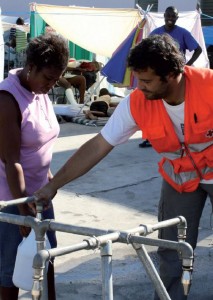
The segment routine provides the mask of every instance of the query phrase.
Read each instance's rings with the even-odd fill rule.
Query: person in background
[[[68,48],[65,40],[56,35],[44,35],[31,40],[26,51],[26,63],[24,68],[11,70],[8,77],[0,83],[0,196],[0,200],[8,201],[7,200],[25,197],[31,195],[39,188],[52,179],[52,175],[50,169],[50,164],[52,157],[52,148],[59,132],[59,126],[50,100],[47,94],[50,89],[60,77],[64,71],[67,65],[69,54]],[[16,256],[17,248],[22,239],[29,234],[30,228],[22,227],[4,222],[0,222],[0,260],[1,264],[0,273],[0,300],[17,300],[19,289],[13,285],[12,278]],[[32,215],[33,213],[27,204],[25,205],[11,206],[1,210],[4,212],[19,215]],[[48,300],[55,300],[54,277],[54,267],[50,262],[48,272]],[[54,218],[53,206],[51,204],[49,209],[43,212],[43,218]],[[54,232],[47,232],[51,247],[56,247],[56,238]]]
[[[65,93],[68,103],[72,105],[74,107],[79,108],[79,106],[73,93],[72,86],[80,91],[79,92],[79,104],[84,104],[85,98],[85,92],[96,82],[97,74],[97,73],[100,69],[100,63],[96,62],[97,61],[94,61],[90,62],[83,62],[78,65],[80,66],[74,67],[71,62],[71,67],[69,62],[65,72],[61,77],[57,83],[57,85],[61,86],[61,87],[65,88]]]
[[[107,88],[102,88],[101,90],[100,88],[99,96],[96,100],[91,103],[90,108],[89,110],[84,111],[86,118],[93,120],[99,119],[97,118],[99,117],[108,117],[108,111],[110,107],[114,107],[114,109],[117,105],[117,103],[112,103],[111,99],[111,95]],[[111,112],[112,114],[112,111]]]
[[[130,52],[127,65],[133,72],[138,82],[138,88],[120,102],[107,123],[97,135],[82,145],[56,174],[52,180],[34,194],[38,200],[42,200],[45,204],[54,197],[58,189],[86,173],[98,163],[118,145],[127,141],[137,130],[141,130],[146,138],[150,140],[154,149],[161,155],[162,159],[159,163],[159,172],[163,178],[159,206],[158,216],[159,222],[181,216],[185,216],[187,223],[187,232],[186,241],[195,249],[197,242],[199,224],[203,209],[208,196],[213,205],[213,142],[212,123],[213,103],[212,99],[213,89],[213,70],[205,68],[196,68],[185,65],[185,60],[176,43],[169,35],[151,35],[136,46]],[[172,300],[186,300],[181,282],[182,267],[178,252],[170,249],[159,248],[158,252],[160,260],[160,276]],[[159,238],[168,240],[177,241],[177,226],[159,229]],[[143,176],[143,170],[141,166],[141,176]],[[155,294],[155,300],[160,298]],[[134,150],[132,157],[134,160]]]
[[[15,36],[16,38],[16,26],[13,27],[12,26],[10,30],[9,41],[13,39]],[[24,25],[24,19],[20,17],[18,19],[17,17],[16,24],[17,25],[22,25],[20,26]]]
[[[78,89],[79,91],[79,103],[82,104],[84,103],[84,100],[86,88],[86,80],[84,76],[82,75],[74,75],[69,73],[65,73],[64,75],[60,77],[57,83],[60,86],[64,88],[65,88],[65,94],[69,103],[69,104],[78,106],[77,105],[78,103],[74,97],[72,89],[72,86]]]
[[[162,34],[166,33],[170,35],[178,44],[180,50],[183,54],[185,58],[185,56],[186,50],[193,51],[192,57],[191,57],[189,61],[186,62],[186,65],[192,65],[198,58],[202,52],[202,49],[198,43],[191,34],[188,30],[177,25],[176,26],[176,22],[178,19],[178,10],[173,6],[169,6],[165,11],[164,15],[165,25],[164,25],[153,30],[150,34],[150,35],[155,34]],[[139,144],[139,147],[143,148],[146,147],[151,147],[151,143],[147,140],[146,140]]]
[[[3,57],[5,58],[4,63],[4,73],[7,74],[10,69],[14,68],[16,57],[16,39],[14,36],[10,41],[5,43],[4,52],[5,56]]]
[[[84,76],[86,80],[86,90],[87,90],[95,83],[97,78],[97,74],[101,69],[103,65],[102,64],[102,63],[95,61],[88,62],[82,61],[78,67],[69,67],[68,65],[67,70],[69,72],[71,72],[71,74],[80,75]]]

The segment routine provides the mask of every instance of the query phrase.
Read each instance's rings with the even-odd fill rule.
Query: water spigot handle
[[[42,202],[41,202],[36,202],[36,217],[40,220],[42,220],[43,204]]]

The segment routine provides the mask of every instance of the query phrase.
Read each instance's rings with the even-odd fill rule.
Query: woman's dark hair
[[[162,80],[165,80],[165,78],[168,74],[172,73],[176,76],[183,72],[183,70],[185,63],[185,59],[183,55],[179,50],[177,43],[167,33],[162,35],[152,35],[147,38],[143,39],[142,42],[137,45],[131,50],[127,60],[127,65],[134,71],[139,72],[143,70],[147,70],[149,68],[153,69],[157,75],[161,77]]]
[[[60,70],[64,70],[67,66],[68,61],[69,57],[69,52],[67,44],[65,40],[61,36],[54,34],[45,34],[47,35],[42,35],[35,38],[30,41],[26,50],[26,65],[33,63],[37,68],[39,70],[46,67],[50,67],[54,66],[56,68]]]

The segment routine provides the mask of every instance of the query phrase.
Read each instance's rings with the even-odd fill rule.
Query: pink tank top
[[[24,173],[27,195],[32,195],[35,191],[48,182],[47,176],[52,156],[52,151],[53,145],[59,133],[59,127],[49,96],[42,94],[37,95],[30,92],[20,85],[19,77],[16,75],[19,70],[12,70],[7,78],[0,83],[0,90],[4,90],[7,91],[14,96],[19,106],[22,115],[21,130],[21,141],[20,160]],[[13,198],[7,183],[4,164],[0,159],[0,200],[8,200]]]

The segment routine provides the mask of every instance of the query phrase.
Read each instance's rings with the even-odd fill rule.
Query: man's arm
[[[66,184],[83,175],[86,173],[100,161],[113,149],[113,146],[108,143],[103,137],[100,133],[81,146],[74,154],[57,173],[49,183],[35,193],[35,196],[39,199],[37,200],[42,200],[47,203],[49,199],[52,199],[55,195],[58,189]]]
[[[190,65],[189,66],[193,64],[198,58],[202,52],[202,48],[198,45],[199,46],[195,49],[193,54],[191,58],[186,64],[186,65]]]

